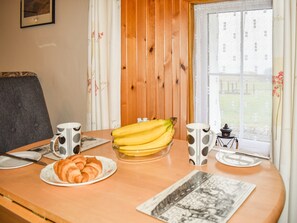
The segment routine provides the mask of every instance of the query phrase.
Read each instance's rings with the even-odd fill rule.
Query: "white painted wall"
[[[26,28],[20,29],[20,0],[0,0],[0,71],[31,71],[37,73],[43,89],[54,132],[58,123],[74,121],[82,123],[82,130],[84,130],[86,122],[87,74],[87,40],[88,18],[88,0],[56,0],[55,15],[56,13],[56,23],[47,25]]]

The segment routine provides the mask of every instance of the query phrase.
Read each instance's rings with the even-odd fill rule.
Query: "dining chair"
[[[0,72],[0,153],[6,152],[21,146],[45,139],[51,138],[53,134],[52,128],[41,85],[36,74],[31,72]]]

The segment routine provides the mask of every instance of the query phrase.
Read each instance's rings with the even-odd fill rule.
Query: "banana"
[[[113,142],[117,145],[122,146],[127,145],[125,146],[134,145],[139,145],[151,142],[152,141],[153,141],[159,137],[164,133],[165,133],[168,127],[173,125],[171,121],[170,120],[166,120],[166,122],[162,125],[149,130],[143,131],[134,134],[126,135],[128,136],[114,138]]]
[[[176,118],[171,118],[169,119],[159,119],[151,120],[144,122],[136,123],[124,126],[113,130],[112,133],[111,133],[114,138],[120,137],[124,137],[128,135],[132,135],[137,133],[146,131],[151,130],[158,127],[168,124],[168,122],[175,124],[176,120]]]
[[[129,153],[142,150],[148,150],[161,147],[166,146],[171,142],[175,131],[173,125],[171,125],[167,128],[166,132],[156,139],[148,143],[143,144],[139,145],[123,146],[119,146],[119,151],[124,151]]]

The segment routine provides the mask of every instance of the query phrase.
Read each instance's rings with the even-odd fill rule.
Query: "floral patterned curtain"
[[[296,188],[297,184],[297,85],[296,78],[297,74],[296,67],[297,69],[296,28],[296,0],[273,0],[274,25],[273,48],[273,52],[274,56],[273,61],[273,116],[273,146],[272,155],[274,164],[279,170],[284,182],[286,191],[286,200],[283,212],[279,222],[297,222],[297,192]]]
[[[88,38],[88,95],[87,130],[107,129],[119,127],[120,125],[120,62],[121,58],[120,47],[120,0],[89,0],[89,15]]]

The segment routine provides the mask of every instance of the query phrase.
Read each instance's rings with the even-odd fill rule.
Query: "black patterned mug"
[[[63,123],[58,125],[57,128],[57,132],[51,140],[50,145],[51,150],[53,154],[61,158],[65,158],[72,155],[81,153],[80,152],[81,146],[81,124],[79,123],[72,122],[70,123]],[[55,146],[56,142],[58,139],[58,146],[56,150]]]
[[[194,165],[202,165],[207,164],[208,159],[208,155],[210,151],[214,146],[216,141],[216,133],[210,129],[210,125],[209,125],[205,123],[191,123],[186,125],[187,131],[188,150],[189,154],[189,162]]]

